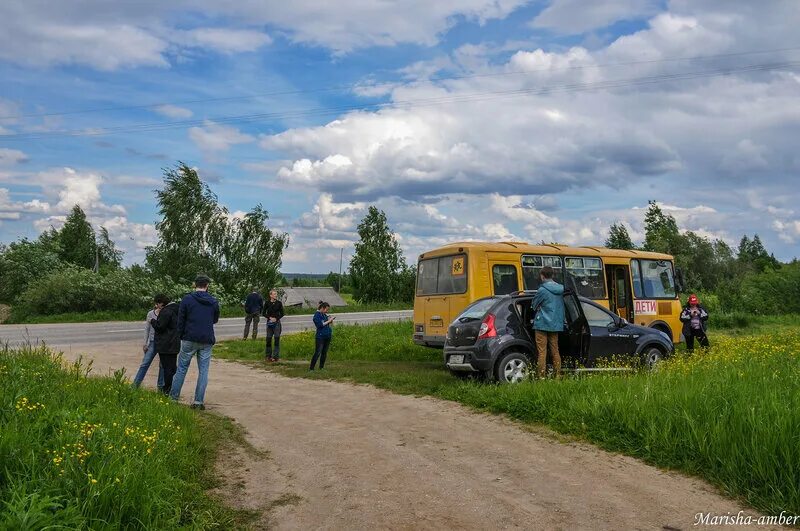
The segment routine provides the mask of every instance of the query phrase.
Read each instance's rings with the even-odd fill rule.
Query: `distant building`
[[[316,308],[321,300],[327,302],[334,307],[342,307],[347,305],[340,295],[331,287],[283,287],[278,289],[279,295],[285,307],[297,307]]]

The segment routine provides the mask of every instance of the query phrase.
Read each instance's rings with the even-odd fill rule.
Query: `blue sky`
[[[305,0],[288,3],[142,1],[132,5],[87,0],[69,5],[11,0],[0,5],[0,241],[7,242],[60,224],[72,204],[81,204],[95,225],[105,225],[126,253],[126,263],[142,261],[145,246],[154,243],[156,211],[152,190],[159,186],[162,168],[181,160],[197,168],[234,215],[260,202],[270,211],[274,228],[289,233],[292,243],[284,259],[284,271],[326,272],[338,268],[339,248],[351,253],[357,223],[371,203],[385,210],[408,258],[449,241],[465,239],[551,241],[585,245],[601,243],[611,222],[626,222],[635,239],[641,239],[643,210],[652,198],[676,217],[682,227],[735,244],[742,234],[758,233],[780,259],[800,255],[800,210],[796,183],[800,165],[795,140],[800,132],[800,40],[796,36],[800,7],[792,0],[770,2],[765,10],[748,1],[612,0],[587,4],[578,0],[442,0],[438,2],[345,0],[330,6]]]

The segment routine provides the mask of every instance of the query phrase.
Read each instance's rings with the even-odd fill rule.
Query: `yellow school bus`
[[[417,266],[416,293],[414,307],[414,341],[418,344],[434,347],[443,347],[448,326],[468,304],[482,297],[507,294],[516,291],[538,289],[541,268],[549,265],[556,271],[555,280],[604,306],[630,322],[659,329],[669,335],[675,343],[681,341],[680,305],[672,256],[659,253],[617,250],[598,247],[573,247],[558,245],[532,245],[522,242],[456,242],[420,255]]]

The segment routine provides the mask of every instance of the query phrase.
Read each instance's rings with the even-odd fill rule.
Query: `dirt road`
[[[636,460],[604,452],[590,445],[560,442],[546,432],[535,434],[512,422],[493,416],[475,413],[456,404],[431,399],[400,396],[366,386],[288,378],[236,363],[216,360],[212,364],[206,402],[209,409],[236,419],[248,431],[248,439],[255,447],[269,452],[269,459],[260,461],[244,452],[226,457],[220,468],[228,482],[222,493],[239,505],[262,511],[260,526],[286,529],[309,528],[470,529],[687,529],[693,527],[696,512],[735,513],[744,507],[719,495],[701,481],[661,471]],[[140,358],[137,341],[129,344],[91,345],[82,349],[94,359],[95,374],[125,366],[129,374],[134,373]],[[193,395],[195,370],[194,364],[182,394],[184,399]],[[156,371],[151,369],[146,384],[154,385]]]

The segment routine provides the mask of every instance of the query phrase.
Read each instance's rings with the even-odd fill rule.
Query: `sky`
[[[125,253],[125,264],[143,262],[146,247],[157,241],[154,190],[161,186],[162,170],[182,161],[196,168],[234,217],[261,203],[270,213],[270,227],[291,237],[282,268],[286,273],[338,271],[341,248],[346,263],[358,238],[355,228],[371,204],[384,210],[410,264],[423,252],[459,240],[554,242],[578,245],[602,244],[612,223],[625,222],[635,241],[643,240],[643,217],[649,200],[655,200],[686,229],[735,245],[743,234],[759,234],[769,250],[784,261],[800,255],[800,149],[800,35],[800,4],[795,0],[609,0],[589,3],[578,0],[360,0],[275,2],[187,0],[137,2],[5,0],[0,4],[0,243],[35,236],[50,226],[58,227],[74,203],[82,206],[95,226],[104,226]]]

